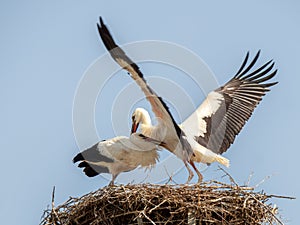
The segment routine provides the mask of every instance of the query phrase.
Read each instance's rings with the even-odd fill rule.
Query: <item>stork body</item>
[[[73,163],[80,162],[77,167],[84,168],[83,171],[88,177],[93,177],[101,173],[108,173],[112,174],[112,179],[109,185],[113,185],[116,178],[121,172],[127,172],[133,170],[139,166],[146,168],[150,168],[154,166],[159,157],[157,150],[157,146],[161,143],[156,141],[141,134],[135,133],[129,137],[121,136],[99,142],[91,147],[76,155],[73,159]]]
[[[170,140],[164,138],[166,128],[161,125],[164,123],[160,123],[156,126],[153,126],[148,112],[142,108],[137,108],[134,112],[132,118],[132,130],[131,128],[132,133],[136,132],[139,126],[140,128],[140,132],[145,135],[158,140],[162,139],[163,143],[170,143]],[[209,164],[214,162],[218,162],[228,167],[229,165],[229,160],[222,156],[221,156],[198,144],[195,139],[190,136],[187,136],[187,141],[189,142],[194,153],[191,157],[190,161],[193,162],[205,163]],[[164,145],[166,144],[161,144],[161,146],[169,150],[170,146]],[[197,173],[200,180],[202,179],[201,173]],[[176,155],[176,152],[173,153]],[[193,165],[195,164],[190,164]]]

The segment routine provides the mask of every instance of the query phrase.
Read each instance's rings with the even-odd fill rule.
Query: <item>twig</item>
[[[269,175],[265,177],[264,176],[264,180],[263,178],[259,183],[254,186],[256,188],[260,186],[262,184],[273,176],[274,175]]]
[[[223,167],[218,166],[219,170],[223,171],[224,172],[226,176],[228,176],[232,184],[233,183],[235,186],[239,187],[239,186],[235,181],[231,175],[226,171],[224,170],[226,169],[221,168]]]
[[[164,200],[159,204],[157,205],[153,208],[149,210],[149,214],[153,211],[158,208],[163,204],[168,201],[166,199]]]
[[[52,202],[51,200],[52,204],[52,211],[55,207],[54,203],[55,193],[55,186],[53,186],[52,195]]]
[[[250,182],[254,174],[254,172],[251,172],[249,175],[248,179],[245,185],[246,186],[250,186]]]
[[[154,225],[156,225],[156,223],[151,220],[146,214],[145,211],[140,212],[143,214],[146,219]]]
[[[61,222],[60,221],[60,219],[55,209],[54,198],[55,200],[55,186],[53,186],[52,197],[52,202],[51,200],[52,204],[51,215],[54,215],[56,217],[57,221]],[[51,222],[54,224],[56,224],[55,220],[53,220],[53,217]]]
[[[280,198],[284,199],[295,200],[296,198],[297,197],[288,196],[276,195],[270,194],[272,195],[265,195],[269,198]]]

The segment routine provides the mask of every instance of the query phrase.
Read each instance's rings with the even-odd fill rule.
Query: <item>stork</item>
[[[207,97],[201,105],[179,126],[175,121],[167,106],[161,97],[159,97],[147,83],[142,73],[139,68],[114,41],[108,29],[100,16],[100,24],[97,25],[100,36],[105,46],[114,60],[124,69],[128,71],[131,76],[142,90],[150,104],[159,124],[155,127],[144,124],[141,128],[141,132],[147,134],[151,133],[150,137],[164,142],[163,147],[182,159],[189,172],[188,182],[192,179],[193,173],[187,164],[188,163],[193,167],[198,176],[198,182],[202,181],[202,175],[195,166],[194,162],[210,163],[216,161],[226,166],[229,166],[229,160],[221,156],[231,145],[251,115],[254,110],[271,86],[277,84],[277,82],[265,83],[276,75],[277,70],[272,71],[274,64],[271,60],[252,72],[251,70],[260,56],[260,50],[248,65],[249,51],[247,54],[238,72],[224,85],[209,93]],[[135,132],[138,125],[135,120],[133,125],[132,132]]]
[[[147,169],[153,167],[156,163],[159,157],[157,150],[157,145],[163,144],[162,143],[151,138],[147,137],[142,134],[135,133],[129,136],[131,137],[121,136],[115,137],[108,140],[104,140],[95,144],[91,147],[77,154],[73,159],[73,163],[80,162],[77,167],[84,168],[83,171],[88,177],[93,177],[101,173],[108,173],[112,174],[112,179],[109,185],[114,185],[115,178],[122,172],[127,172],[133,170],[139,166],[143,167]]]

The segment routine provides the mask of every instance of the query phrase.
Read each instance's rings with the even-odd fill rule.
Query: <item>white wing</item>
[[[197,110],[181,124],[182,129],[189,135],[192,135],[198,143],[217,153],[221,154],[227,150],[234,141],[236,137],[252,114],[255,108],[269,89],[268,88],[278,83],[277,82],[269,83],[264,83],[275,76],[277,70],[271,72],[275,63],[271,64],[272,60],[252,72],[249,72],[253,67],[259,57],[260,51],[258,52],[250,64],[246,67],[249,56],[249,51],[247,54],[237,74],[228,82],[223,86],[209,93],[207,97]]]

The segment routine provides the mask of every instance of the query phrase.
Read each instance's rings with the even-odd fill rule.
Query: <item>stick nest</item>
[[[82,225],[89,224],[93,225],[100,224],[112,225],[113,224],[133,224],[137,225],[156,224],[186,224],[190,225],[207,224],[282,224],[276,216],[277,207],[267,203],[271,197],[279,197],[259,192],[254,192],[252,188],[226,184],[215,181],[205,183],[192,185],[168,185],[140,184],[134,185],[108,186],[78,198],[71,197],[67,202],[59,206],[55,207],[52,201],[52,209],[46,210],[40,225],[59,224],[73,225],[78,224]]]

